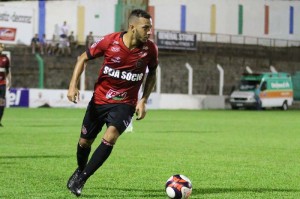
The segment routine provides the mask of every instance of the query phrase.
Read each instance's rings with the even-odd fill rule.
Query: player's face
[[[137,22],[135,27],[136,27],[135,35],[135,39],[140,42],[145,43],[149,38],[151,34],[152,22],[152,20],[151,19],[147,19],[142,17],[140,17]]]

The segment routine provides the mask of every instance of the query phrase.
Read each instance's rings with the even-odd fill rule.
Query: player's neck
[[[131,50],[139,46],[140,46],[140,44],[137,40],[133,38],[133,35],[128,32],[124,34],[123,37],[123,41],[125,46],[130,50]]]

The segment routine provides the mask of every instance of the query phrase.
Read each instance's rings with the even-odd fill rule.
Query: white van
[[[258,84],[261,91],[260,93],[261,107],[264,108],[279,107],[283,110],[287,110],[289,105],[291,107],[293,100],[293,87],[291,77],[288,73],[271,73],[265,72],[267,73],[259,73],[243,74],[242,76],[237,90],[234,91],[230,96],[230,102],[232,109],[245,108],[255,108],[257,105],[254,95],[254,90]]]

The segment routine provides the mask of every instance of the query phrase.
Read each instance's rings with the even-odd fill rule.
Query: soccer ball
[[[192,192],[192,185],[190,180],[185,176],[180,174],[177,174],[172,176],[167,180],[166,185],[166,192],[169,198],[176,199],[188,199]]]

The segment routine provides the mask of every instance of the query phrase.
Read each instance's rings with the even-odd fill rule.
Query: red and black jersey
[[[141,47],[130,50],[127,48],[123,42],[123,36],[125,32],[113,33],[105,36],[95,43],[87,50],[88,58],[92,59],[97,57],[104,56],[104,60],[101,68],[100,69],[98,79],[94,87],[94,103],[99,104],[124,103],[132,105],[136,105],[138,98],[138,92],[144,78],[147,66],[149,71],[156,70],[158,63],[158,51],[156,46],[153,42],[149,40],[142,45]]]
[[[0,85],[5,85],[6,83],[6,75],[9,71],[10,64],[9,60],[7,56],[3,54],[0,54]]]

